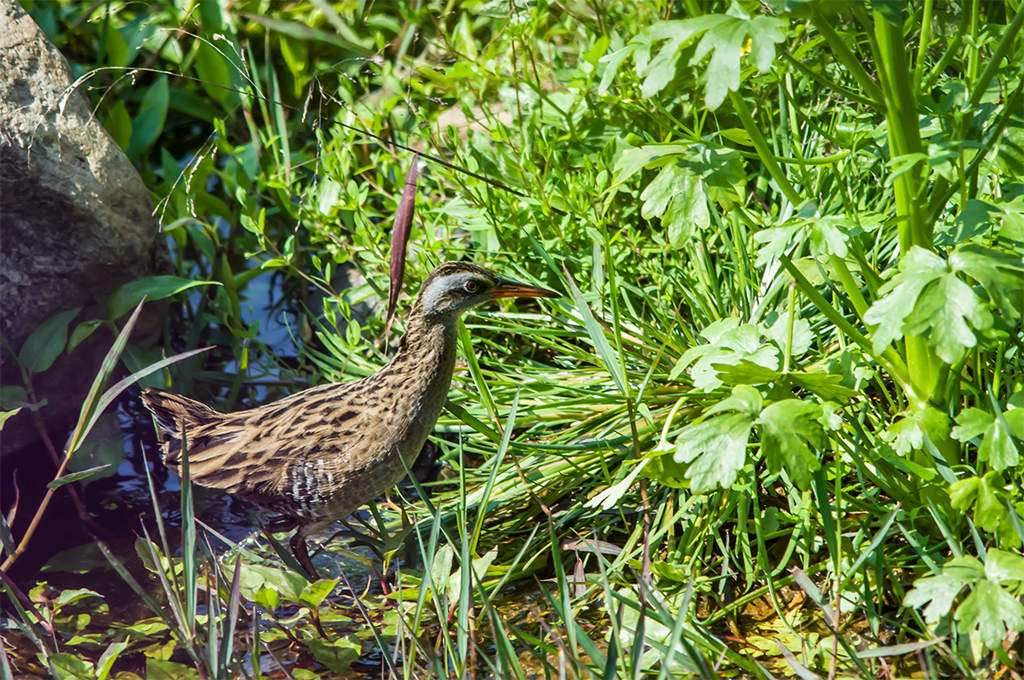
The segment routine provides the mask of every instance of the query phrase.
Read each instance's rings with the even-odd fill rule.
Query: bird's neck
[[[431,426],[440,413],[448,392],[457,354],[457,320],[454,316],[438,317],[429,317],[415,308],[408,323],[406,332],[400,340],[396,354],[389,364],[378,373],[379,378],[391,387],[390,391],[400,401],[416,410],[414,417],[429,419]]]

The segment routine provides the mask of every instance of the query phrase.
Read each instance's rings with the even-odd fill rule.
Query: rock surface
[[[72,87],[73,77],[67,62],[15,0],[0,0],[0,332],[15,352],[38,324],[67,309],[84,307],[69,328],[86,319],[102,318],[106,297],[126,281],[168,270],[169,259],[147,190],[135,169],[95,116],[86,97]],[[74,418],[112,338],[108,332],[98,332],[35,379],[37,396],[48,400],[43,416],[49,425]],[[0,436],[0,457],[31,444],[36,434],[27,413],[23,411],[7,422]],[[0,350],[0,385],[22,385],[20,374],[8,351]],[[136,338],[156,328],[160,320],[151,315],[148,324],[143,320]]]

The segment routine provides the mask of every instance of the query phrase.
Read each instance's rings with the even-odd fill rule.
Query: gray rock
[[[67,62],[15,0],[0,0],[0,332],[16,352],[36,326],[57,313],[79,306],[84,308],[70,327],[83,320],[103,317],[106,298],[121,285],[134,278],[169,271],[169,258],[147,190],[135,169],[95,116],[86,97],[72,87],[73,77]],[[42,414],[49,424],[73,419],[112,339],[109,333],[97,332],[70,355],[64,355],[35,381],[37,396],[49,400]],[[0,435],[0,455],[30,444],[35,434],[25,411],[8,421]],[[9,353],[0,349],[0,384],[21,385],[20,374]],[[159,310],[154,309],[136,332],[135,342],[159,328]]]

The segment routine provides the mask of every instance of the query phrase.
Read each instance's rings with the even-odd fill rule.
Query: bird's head
[[[463,262],[446,262],[433,270],[422,284],[416,303],[427,317],[455,317],[476,306],[493,299],[508,297],[561,297],[557,292],[507,279],[476,265]]]

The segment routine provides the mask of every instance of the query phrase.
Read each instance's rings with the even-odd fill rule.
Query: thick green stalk
[[[902,24],[891,23],[880,11],[874,11],[874,30],[878,51],[877,65],[885,101],[885,109],[891,158],[895,158],[921,152],[922,148],[916,106],[916,96],[907,62],[903,37]],[[922,163],[893,179],[901,256],[905,255],[915,246],[931,249],[933,244],[932,224],[927,221],[925,197],[926,174]],[[906,359],[912,391],[909,397],[920,405],[929,401],[937,387],[942,364],[923,338],[908,335],[905,339]]]
[[[913,90],[906,60],[901,26],[890,23],[881,13],[876,11],[874,16],[876,38],[879,50],[878,70],[882,81],[891,158],[920,153],[922,149],[916,107],[916,95]],[[923,198],[924,169],[920,164],[914,168],[901,174],[893,180],[898,218],[901,253],[907,253],[913,245],[932,249],[932,236],[930,226],[925,224],[925,213],[919,199]]]

